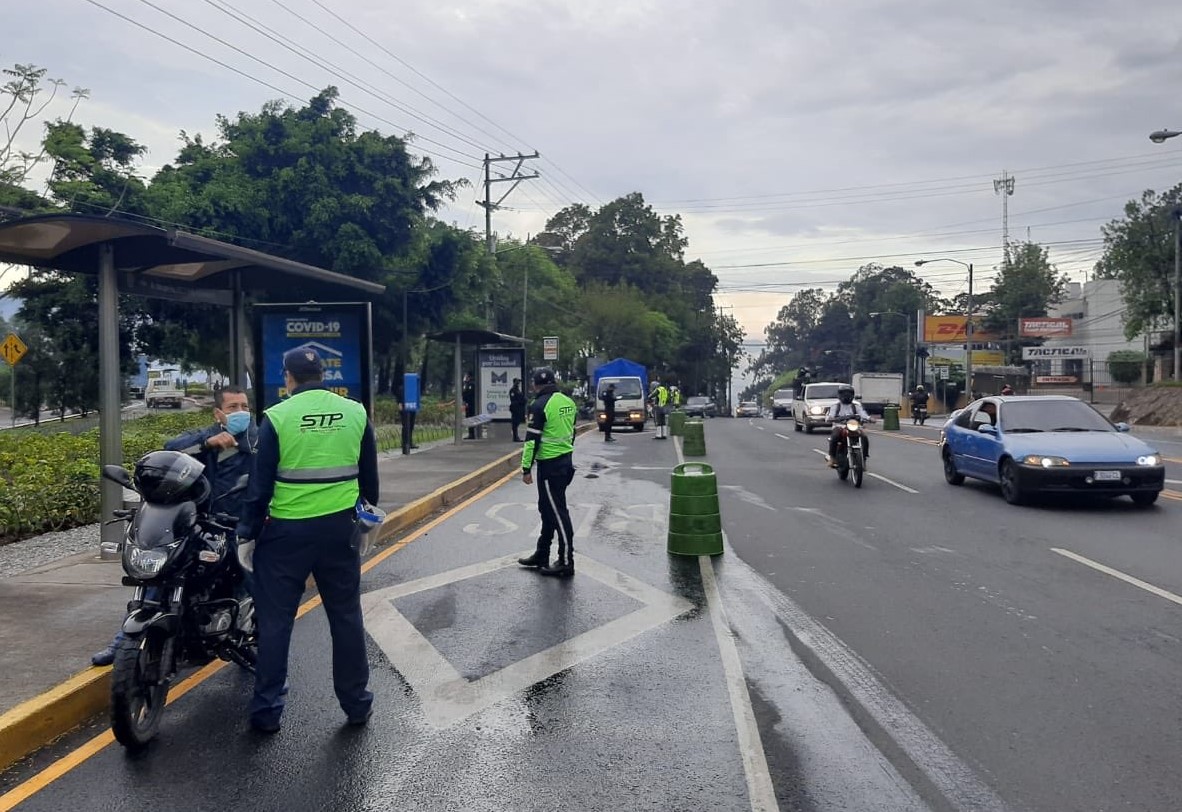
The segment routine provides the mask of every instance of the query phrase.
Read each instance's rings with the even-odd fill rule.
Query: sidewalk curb
[[[5,769],[72,730],[107,708],[109,703],[111,666],[88,668],[47,691],[22,703],[0,715],[0,771]],[[512,451],[430,494],[388,514],[378,532],[379,543],[426,518],[441,509],[455,504],[494,483],[518,468],[521,454],[520,447],[515,446]],[[595,428],[595,423],[576,428],[576,434],[582,434]]]

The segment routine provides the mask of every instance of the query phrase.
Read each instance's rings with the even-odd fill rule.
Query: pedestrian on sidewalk
[[[510,412],[512,431],[512,441],[518,443],[522,441],[519,435],[519,428],[526,418],[527,400],[521,386],[522,382],[520,378],[515,378],[509,394],[510,402]]]
[[[216,511],[236,516],[240,515],[243,497],[242,492],[227,496],[228,491],[235,487],[240,476],[251,473],[258,440],[258,431],[251,416],[248,396],[242,387],[231,385],[215,389],[213,414],[216,421],[212,426],[184,433],[166,442],[163,450],[183,452],[193,456],[205,466],[205,474],[210,484],[210,503]],[[116,650],[124,635],[121,627],[111,643],[91,657],[92,664],[98,666],[110,665],[114,661]],[[231,532],[226,538],[231,550],[236,550],[236,539]]]
[[[333,680],[337,699],[350,725],[365,725],[372,711],[373,695],[368,689],[369,670],[360,599],[360,533],[356,511],[360,500],[375,505],[380,501],[376,439],[363,405],[328,390],[323,383],[323,361],[317,352],[305,346],[288,351],[282,359],[288,398],[267,409],[259,430],[258,455],[238,527],[241,555],[247,565],[253,564],[258,650],[254,692],[249,709],[251,727],[262,733],[277,733],[285,703],[290,642],[297,610],[309,575],[313,574],[327,615],[332,640]]]
[[[605,442],[616,442],[612,436],[612,430],[615,417],[615,406],[617,398],[614,383],[609,383],[601,396],[604,404],[605,420]]]
[[[404,384],[399,384],[396,391],[396,395],[399,406],[399,412],[402,436],[402,445],[408,449],[418,449],[419,447],[413,440],[413,435],[417,413],[415,410],[407,410],[404,396],[405,388]]]
[[[476,394],[474,382],[470,373],[465,373],[462,383],[462,397],[466,417],[470,419],[476,416]],[[475,425],[471,425],[468,429],[467,439],[473,440],[477,438],[477,429]]]
[[[573,452],[577,407],[574,401],[557,389],[554,373],[549,368],[541,368],[534,372],[533,385],[536,396],[530,408],[530,418],[521,461],[524,485],[533,484],[532,466],[537,463],[538,504],[542,527],[535,554],[518,560],[522,566],[535,567],[545,576],[569,577],[574,574],[573,547],[573,528],[566,500],[566,491],[574,477]],[[558,561],[550,567],[550,548],[556,533],[558,538]]]

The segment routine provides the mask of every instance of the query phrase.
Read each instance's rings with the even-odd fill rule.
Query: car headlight
[[[812,415],[822,415],[825,411],[824,407],[818,406],[813,406],[809,408],[809,413]]]
[[[629,413],[629,417],[633,419],[637,419],[643,416],[640,411],[634,411]]]
[[[1138,457],[1136,461],[1137,465],[1142,466],[1156,466],[1161,464],[1162,460],[1160,456],[1156,454],[1151,454]]]
[[[1039,466],[1044,468],[1061,467],[1065,467],[1070,465],[1069,461],[1061,457],[1038,455],[1029,455],[1023,458],[1023,462],[1028,465]]]
[[[849,419],[846,424],[846,430],[852,432],[860,431],[861,425],[859,421],[855,419]]]

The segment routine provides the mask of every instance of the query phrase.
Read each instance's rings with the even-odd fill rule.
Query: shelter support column
[[[114,259],[114,245],[108,242],[99,247],[98,313],[99,317],[99,400],[100,424],[100,465],[122,465],[122,431],[119,328],[118,317],[118,280]],[[124,527],[122,523],[106,524],[113,516],[113,511],[123,506],[123,490],[120,484],[100,478],[100,512],[102,523],[100,527],[100,556],[106,558],[118,557],[118,544],[123,539]]]

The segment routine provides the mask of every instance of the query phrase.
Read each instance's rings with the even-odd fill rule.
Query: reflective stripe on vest
[[[276,433],[279,445],[279,460],[274,491],[268,511],[271,517],[283,519],[312,518],[353,508],[359,496],[358,469],[361,442],[367,425],[367,417],[363,405],[323,389],[310,389],[292,396],[265,411]]]

